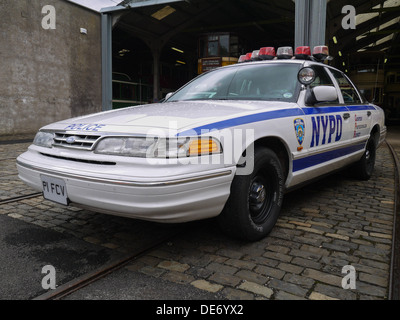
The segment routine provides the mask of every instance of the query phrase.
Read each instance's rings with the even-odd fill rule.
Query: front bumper
[[[36,152],[28,151],[17,158],[17,166],[20,179],[36,190],[42,191],[42,182],[40,176],[44,175],[56,178],[63,179],[66,185],[68,197],[72,205],[90,209],[94,211],[132,218],[169,223],[177,223],[204,219],[214,217],[220,214],[230,194],[230,187],[236,171],[236,167],[213,169],[201,172],[181,174],[172,178],[147,179],[131,177],[126,173],[133,172],[132,168],[124,173],[120,169],[116,169],[117,174],[104,176],[103,166],[77,163],[72,163],[68,160],[54,159],[42,155]]]

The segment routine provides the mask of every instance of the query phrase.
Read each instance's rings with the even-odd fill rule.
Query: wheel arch
[[[289,150],[287,145],[278,137],[264,137],[259,139],[254,142],[254,146],[255,148],[260,147],[266,147],[270,149],[276,154],[280,161],[284,174],[285,179],[286,181],[289,173],[290,165],[290,163]]]
[[[376,144],[378,144],[380,139],[380,128],[379,124],[375,124],[371,131],[370,136],[374,138]]]

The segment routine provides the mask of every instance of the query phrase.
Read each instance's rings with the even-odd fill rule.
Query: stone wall
[[[0,0],[0,135],[11,135],[36,132],[40,127],[49,123],[67,118],[101,111],[101,18],[99,13],[63,0]],[[42,12],[42,8],[48,4],[55,8],[55,29],[43,29],[42,22],[47,25],[50,21],[49,11]],[[87,29],[87,35],[80,32],[81,27]]]

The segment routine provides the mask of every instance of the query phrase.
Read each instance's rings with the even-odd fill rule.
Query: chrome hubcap
[[[251,188],[250,195],[250,202],[253,209],[259,210],[262,205],[264,204],[266,197],[266,193],[265,186],[262,184],[256,181],[257,182],[254,182]]]
[[[271,185],[267,179],[260,175],[254,178],[250,187],[249,192],[249,211],[252,219],[254,223],[258,224],[264,222],[269,213],[272,199],[271,198]]]
[[[366,150],[366,159],[367,161],[370,160],[371,155],[369,150]]]

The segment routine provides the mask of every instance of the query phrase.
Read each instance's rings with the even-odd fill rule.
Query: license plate
[[[66,185],[64,180],[57,178],[41,175],[41,178],[43,190],[43,195],[45,199],[61,204],[66,205],[68,205],[69,200],[68,202],[67,190]]]

